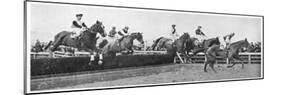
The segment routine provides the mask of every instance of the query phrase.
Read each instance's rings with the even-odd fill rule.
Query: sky
[[[181,34],[187,32],[192,36],[196,35],[195,34],[195,30],[198,26],[202,26],[202,31],[206,34],[208,38],[227,35],[233,32],[236,33],[232,40],[235,41],[241,40],[247,38],[251,42],[257,42],[262,40],[262,21],[261,17],[240,16],[230,15],[207,14],[205,13],[180,12],[170,11],[148,10],[140,9],[116,8],[111,7],[89,6],[77,5],[57,4],[53,4],[33,2],[28,2],[27,12],[28,16],[27,20],[28,26],[28,32],[31,32],[30,39],[32,44],[37,40],[47,42],[54,39],[54,35],[64,30],[70,30],[71,23],[75,18],[75,14],[80,13],[84,14],[82,19],[86,24],[89,27],[95,23],[97,19],[98,20],[102,21],[105,27],[105,31],[109,32],[114,25],[119,31],[126,26],[129,26],[129,32],[142,32],[144,39],[150,43],[154,40],[162,36],[166,36],[170,32],[170,28],[172,24],[176,24],[177,33]]]

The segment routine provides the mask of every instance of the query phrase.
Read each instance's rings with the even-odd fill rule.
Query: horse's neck
[[[231,45],[233,48],[238,49],[242,48],[244,43],[245,42],[240,41],[238,42],[236,42]]]
[[[179,37],[179,39],[187,39],[189,38],[185,36],[187,35],[181,35],[183,36]]]
[[[130,36],[128,36],[129,42],[132,43],[134,39],[135,40],[137,38]]]
[[[97,34],[95,33],[91,33],[87,31],[84,31],[86,32],[82,32],[84,33],[84,37],[88,36],[88,38],[91,38],[89,39],[94,40],[96,38]]]
[[[182,36],[178,39],[175,41],[186,42],[188,38],[185,38],[184,34],[183,36]]]

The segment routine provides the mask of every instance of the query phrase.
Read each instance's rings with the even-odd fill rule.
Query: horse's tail
[[[161,39],[164,37],[160,37],[160,38],[156,39],[152,46],[151,45],[152,50],[155,50],[156,45],[157,45],[160,40]]]
[[[51,51],[55,51],[60,44],[62,43],[62,40],[68,35],[64,35],[62,31],[61,33],[60,33],[56,35],[55,34],[55,38],[53,44],[53,48],[51,48]]]
[[[53,41],[49,41],[49,42],[44,48],[44,50],[46,50],[52,45]]]

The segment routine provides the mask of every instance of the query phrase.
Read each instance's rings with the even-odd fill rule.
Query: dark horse
[[[217,38],[212,38],[204,40],[202,41],[204,42],[200,43],[201,44],[196,47],[195,46],[192,52],[193,54],[191,55],[195,55],[200,52],[204,52],[210,47],[214,45],[220,45],[219,37],[215,37]]]
[[[191,55],[189,53],[194,49],[198,47],[200,46],[198,45],[200,45],[198,41],[200,41],[196,38],[194,37],[190,37],[192,38],[188,39],[185,45],[187,46],[185,46],[185,50],[187,54],[187,55]]]
[[[207,70],[206,70],[208,63],[209,65],[214,72],[216,72],[215,68],[214,70],[214,65],[217,59],[223,59],[228,58],[229,60],[227,61],[232,62],[230,61],[236,60],[243,61],[242,60],[239,56],[239,50],[242,48],[248,48],[250,46],[247,40],[248,39],[242,40],[229,44],[229,48],[224,49],[220,49],[220,46],[218,45],[214,45],[207,49],[205,57],[206,57],[206,58],[204,66],[204,72],[207,72]],[[232,67],[236,64],[233,62],[234,63],[230,66],[226,66],[228,67]],[[244,63],[242,62],[242,68],[244,68]]]
[[[82,33],[81,34],[79,39],[77,38],[70,38],[71,32],[67,31],[63,31],[55,35],[55,38],[53,43],[53,48],[51,48],[51,52],[55,51],[58,47],[59,45],[63,45],[71,47],[78,48],[79,50],[83,50],[90,53],[91,55],[91,61],[93,61],[92,56],[94,51],[97,51],[96,43],[98,38],[97,35],[97,33],[101,34],[103,38],[104,36],[105,38],[106,34],[104,30],[104,27],[101,21],[95,21],[97,22],[88,29]]]
[[[142,33],[137,32],[135,33],[131,33],[130,35],[124,36],[123,37],[112,42],[103,41],[101,45],[103,45],[98,47],[102,48],[101,50],[101,54],[99,55],[100,57],[99,56],[100,60],[99,58],[99,64],[101,64],[103,60],[103,55],[108,56],[116,56],[116,53],[124,51],[124,50],[127,51],[127,54],[132,54],[133,52],[133,42],[135,39],[141,43],[142,44],[144,44]]]
[[[168,54],[173,55],[171,56],[175,56],[178,53],[184,54],[185,57],[188,58],[188,56],[186,52],[186,43],[189,41],[191,41],[191,38],[189,34],[187,33],[185,33],[173,42],[173,40],[168,38],[162,37],[159,38],[155,40],[152,46],[152,48],[154,51],[156,47],[158,49],[156,50],[163,48],[165,48]]]
[[[123,50],[127,51],[128,54],[132,54],[133,52],[133,42],[135,39],[141,43],[142,44],[144,43],[142,33],[137,32],[135,33],[131,33],[130,35],[126,36],[123,37],[112,42],[107,43],[102,49],[102,54],[108,55],[111,56],[116,56],[114,55],[118,52],[125,51]]]
[[[35,44],[36,45],[31,48],[31,52],[43,52],[44,51],[43,47],[44,49],[44,46],[38,39]]]

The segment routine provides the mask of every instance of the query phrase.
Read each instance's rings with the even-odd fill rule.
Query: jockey
[[[203,42],[204,38],[205,40],[206,35],[202,32],[201,27],[202,29],[202,26],[198,26],[198,27],[195,31],[196,37],[200,40],[198,41]]]
[[[174,42],[179,36],[179,34],[177,32],[175,27],[177,26],[174,24],[171,26],[170,34],[169,34],[171,38],[173,41]]]
[[[110,30],[107,40],[108,38],[108,42],[112,42],[116,40],[117,39],[116,35],[117,31],[116,33],[116,27],[112,27],[112,29]]]
[[[120,31],[118,33],[120,37],[121,35],[120,39],[121,38],[125,36],[129,35],[129,31],[128,33],[129,27],[128,26],[124,26],[126,27],[124,28]]]
[[[228,46],[230,45],[232,37],[236,34],[234,33],[233,33],[223,36],[223,41],[224,39],[226,49],[230,48]]]
[[[74,38],[80,35],[80,33],[87,30],[87,28],[86,24],[82,21],[81,21],[83,14],[76,14],[76,20],[73,21],[71,26],[72,30],[73,34],[72,32],[71,38]]]

